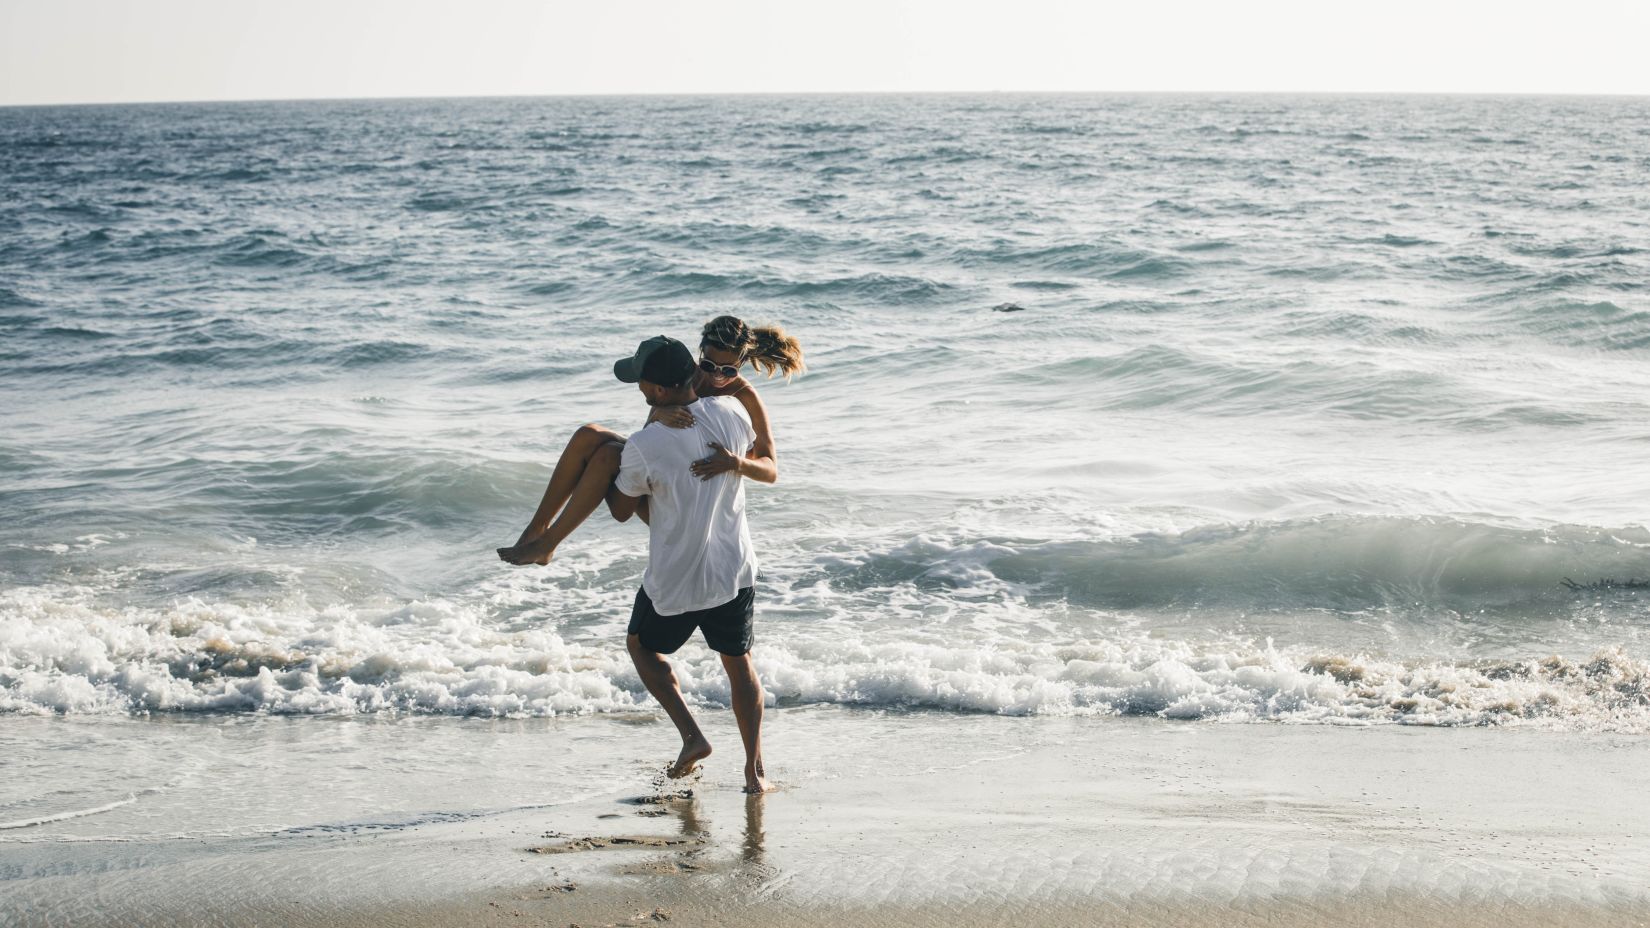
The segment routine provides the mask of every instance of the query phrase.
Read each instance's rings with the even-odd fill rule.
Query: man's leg
[[[748,652],[738,656],[722,654],[721,659],[730,681],[732,704],[743,743],[746,757],[745,774],[745,791],[750,794],[768,791],[770,784],[766,782],[761,753],[760,730],[764,697],[751,656]]]
[[[683,740],[683,745],[676,763],[666,770],[670,778],[681,778],[693,772],[698,762],[711,754],[712,748],[689,711],[670,663],[661,655],[646,648],[637,634],[628,634],[627,646],[640,677],[649,691],[661,705],[676,726]]]

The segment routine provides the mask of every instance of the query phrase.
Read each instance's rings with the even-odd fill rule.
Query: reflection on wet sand
[[[765,867],[763,820],[762,815],[766,794],[754,794],[746,796],[745,809],[746,817],[743,847],[741,857],[744,864],[749,867]]]
[[[692,878],[692,883],[751,891],[771,884],[779,872],[767,859],[764,817],[767,793],[743,796],[744,821],[737,834],[731,826],[719,829],[706,811],[731,812],[735,807],[712,796],[707,804],[692,787],[671,790],[657,789],[650,794],[621,800],[623,804],[640,807],[628,815],[602,812],[594,816],[598,820],[611,820],[620,833],[591,834],[583,831],[547,831],[541,834],[548,841],[525,849],[531,853],[547,855],[575,854],[583,859],[583,852],[631,850],[645,853],[586,858],[595,868],[625,877]],[[673,825],[660,821],[646,833],[628,833],[619,822],[633,816],[650,819],[671,819]]]
[[[689,872],[701,869],[703,865],[702,859],[710,844],[709,824],[701,818],[701,806],[699,800],[689,791],[686,799],[677,798],[666,801],[662,806],[678,819],[683,843],[675,854],[675,866],[680,870]]]
[[[774,875],[774,870],[767,862],[766,839],[761,817],[767,794],[753,794],[744,798],[744,828],[736,845],[727,833],[719,840],[714,825],[705,814],[706,805],[690,793],[658,800],[657,808],[675,818],[679,835],[668,840],[669,857],[659,857],[641,868],[655,874],[707,874],[737,878],[743,882],[765,882]],[[725,850],[738,849],[738,854],[726,854]]]
[[[737,855],[717,854],[719,846],[712,824],[705,815],[705,807],[697,797],[669,798],[659,805],[677,819],[680,837],[671,843],[673,869],[684,872],[707,871],[759,881],[769,879],[773,871],[766,861],[763,816],[766,793],[745,796],[744,808],[745,818]],[[732,847],[732,842],[726,842],[725,846]]]

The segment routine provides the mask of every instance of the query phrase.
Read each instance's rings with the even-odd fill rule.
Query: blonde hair
[[[747,360],[769,377],[782,373],[787,379],[806,370],[800,343],[778,326],[751,327],[737,317],[725,315],[714,318],[705,324],[701,332],[701,344],[739,352],[742,360]]]

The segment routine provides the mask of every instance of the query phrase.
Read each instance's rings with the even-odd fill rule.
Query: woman
[[[738,373],[746,362],[770,376],[783,373],[787,378],[805,370],[801,345],[779,327],[751,328],[734,316],[720,316],[705,324],[701,333],[699,369],[693,383],[698,396],[731,396],[739,400],[749,414],[755,433],[754,452],[747,458],[716,446],[713,454],[692,464],[693,473],[704,480],[728,471],[766,483],[776,483],[778,474],[770,422],[765,407],[753,386]],[[501,559],[516,565],[548,564],[560,543],[598,506],[615,477],[625,437],[598,425],[586,424],[574,433],[557,463],[538,509],[514,546],[496,549]],[[671,428],[691,428],[694,419],[686,407],[655,407],[646,422],[658,421]],[[637,513],[647,520],[645,498]],[[574,494],[582,484],[591,491]]]

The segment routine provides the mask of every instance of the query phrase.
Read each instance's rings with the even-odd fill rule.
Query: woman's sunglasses
[[[718,365],[709,359],[701,357],[698,362],[699,369],[706,373],[726,379],[730,379],[738,376],[739,368],[735,366]]]

